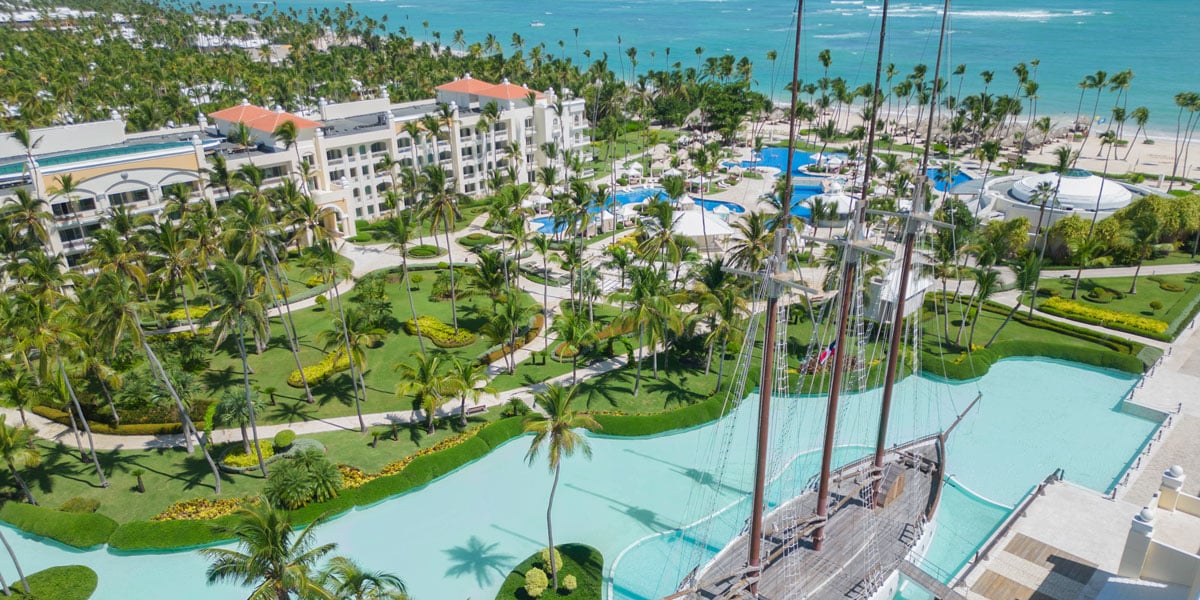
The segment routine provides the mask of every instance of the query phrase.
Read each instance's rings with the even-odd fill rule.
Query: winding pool
[[[1101,491],[1107,488],[1157,424],[1119,411],[1120,400],[1136,381],[1125,375],[1051,360],[1003,360],[977,382],[950,384],[916,376],[902,382],[893,416],[895,441],[944,428],[981,390],[985,397],[950,438],[948,466],[956,485],[948,486],[929,560],[949,570],[967,558],[1029,488],[1055,468],[1063,467],[1069,480]],[[630,440],[591,435],[594,459],[573,458],[565,462],[555,510],[556,540],[587,543],[601,550],[614,579],[614,598],[654,598],[672,589],[700,553],[716,551],[744,520],[752,435],[754,403],[746,402],[723,427],[713,424],[672,435]],[[530,467],[523,461],[528,439],[520,438],[422,489],[340,517],[318,529],[320,542],[338,542],[338,552],[356,558],[366,567],[401,574],[415,598],[491,600],[508,570],[545,543],[545,501],[551,478],[542,462]],[[95,600],[155,597],[167,590],[177,599],[233,598],[242,595],[233,587],[204,584],[205,560],[194,552],[125,556],[102,549],[79,553],[8,530],[27,573],[55,565],[86,564],[101,574]],[[820,398],[792,398],[776,405],[791,453],[783,457],[787,477],[806,477],[813,471],[820,419],[795,420],[798,415],[819,412]],[[849,460],[865,452],[874,434],[865,424],[879,398],[877,392],[847,398],[839,460]],[[725,474],[717,473],[714,451],[729,446]],[[14,576],[10,564],[0,564],[6,576]],[[704,518],[724,508],[715,519]]]

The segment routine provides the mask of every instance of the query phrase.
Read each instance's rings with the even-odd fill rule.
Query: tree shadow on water
[[[513,557],[509,555],[496,553],[496,549],[499,543],[486,544],[476,536],[471,536],[465,545],[454,547],[444,551],[453,564],[444,574],[449,577],[461,578],[465,576],[473,576],[480,587],[491,585],[494,574],[502,578],[506,577]]]

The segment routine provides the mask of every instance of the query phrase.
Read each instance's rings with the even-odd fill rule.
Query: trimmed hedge
[[[595,414],[591,416],[603,427],[599,433],[606,436],[629,437],[655,435],[670,431],[695,427],[715,420],[721,417],[725,399],[724,394],[715,394],[706,400],[685,407],[657,413],[633,415],[617,415]]]
[[[1001,359],[1015,357],[1041,357],[1071,361],[1136,374],[1144,372],[1145,365],[1139,356],[1098,349],[1085,348],[1068,344],[1019,340],[1008,340],[995,343],[989,348],[983,348],[967,353],[937,355],[927,352],[922,352],[922,370],[928,374],[953,380],[966,380],[981,377],[989,371],[992,364]]]
[[[72,547],[83,549],[90,549],[105,543],[119,526],[114,520],[106,516],[92,513],[70,513],[37,506],[9,501],[0,510],[0,519],[24,531],[53,540]]]
[[[446,253],[445,251],[436,246],[426,244],[411,247],[407,249],[407,256],[410,258],[421,259],[438,257]]]
[[[123,524],[117,527],[108,540],[110,549],[128,552],[143,550],[179,550],[222,543],[230,540],[216,531],[216,526],[232,522],[228,516],[220,519],[205,521],[193,520],[153,521],[136,521]]]
[[[496,243],[496,238],[488,235],[476,232],[456,239],[458,243],[463,246],[472,249],[490,245]]]
[[[310,386],[316,386],[326,381],[331,377],[336,374],[349,369],[350,364],[349,355],[335,351],[326,355],[317,364],[303,367],[304,379],[301,378],[300,370],[291,370],[286,381],[289,386],[297,388],[303,387],[305,378]]]
[[[147,435],[151,436],[183,433],[183,427],[181,423],[168,423],[122,424],[118,426],[91,421],[87,421],[91,429],[95,433],[114,435]],[[70,419],[68,413],[48,406],[33,406],[31,411],[38,415],[64,425],[69,425]]]
[[[411,335],[417,335],[417,322],[420,327],[420,335],[429,339],[437,346],[441,348],[457,348],[467,346],[475,342],[478,338],[474,333],[461,328],[456,332],[452,325],[447,324],[432,316],[425,315],[418,318],[416,323],[411,317],[403,323],[404,330]]]
[[[38,600],[85,600],[91,597],[98,584],[98,574],[86,565],[68,565],[51,567],[27,576],[26,580],[32,593],[27,597],[19,580],[14,580],[9,588],[15,598],[34,598]]]

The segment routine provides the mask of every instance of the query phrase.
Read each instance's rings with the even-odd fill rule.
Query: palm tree
[[[273,132],[273,136],[279,143],[283,144],[285,150],[294,148],[296,156],[296,165],[304,164],[297,141],[298,141],[298,130],[295,122],[290,119],[279,124]],[[308,182],[302,177],[298,177],[302,190],[306,195],[308,192]]]
[[[577,370],[578,357],[583,351],[597,340],[597,329],[594,323],[588,319],[577,309],[566,311],[553,321],[553,330],[563,349],[572,353],[572,383],[578,383]]]
[[[655,348],[659,340],[665,340],[669,333],[679,329],[682,323],[679,314],[678,304],[683,303],[682,295],[669,293],[665,273],[651,266],[637,266],[630,270],[630,291],[613,294],[614,298],[629,302],[631,306],[616,321],[624,326],[631,326],[637,330],[639,354],[637,361],[634,395],[640,390],[641,372],[647,345],[655,350],[654,359],[654,371],[657,376],[657,352]]]
[[[1122,160],[1128,160],[1130,154],[1133,148],[1139,134],[1144,131],[1145,126],[1148,122],[1150,115],[1149,109],[1143,106],[1139,106],[1132,110],[1130,115],[1138,125],[1138,127],[1128,145],[1126,153]]]
[[[213,273],[211,291],[218,300],[217,322],[214,328],[216,336],[215,347],[219,347],[231,333],[235,339],[242,365],[244,394],[252,433],[254,450],[257,456],[261,473],[265,477],[267,473],[259,442],[250,379],[250,372],[245,341],[247,330],[256,339],[266,336],[267,311],[255,290],[246,268],[229,259],[222,259],[217,263]]]
[[[336,282],[343,279],[348,279],[351,274],[351,266],[341,260],[339,255],[329,240],[324,240],[314,246],[306,263],[309,269],[317,275],[324,281]],[[358,384],[352,375],[356,372],[355,357],[355,352],[348,352],[347,356],[351,373],[352,383],[355,389],[355,404],[361,430],[364,434],[366,430],[361,411],[361,400],[358,391]],[[334,292],[335,304],[338,310],[338,318],[341,323],[347,323],[346,314],[339,287],[335,284],[333,288]],[[349,327],[342,327],[344,348],[352,348]]]
[[[531,464],[544,449],[550,470],[554,475],[548,503],[546,516],[551,575],[554,590],[558,588],[558,566],[555,561],[552,520],[553,502],[560,475],[562,458],[571,456],[578,450],[590,459],[591,449],[586,439],[574,430],[580,428],[596,431],[602,427],[589,415],[575,413],[570,407],[577,387],[566,388],[559,384],[551,384],[542,392],[535,395],[535,402],[546,414],[534,412],[524,419],[524,431],[535,433],[525,459]]]
[[[484,394],[496,394],[496,389],[488,384],[487,367],[475,360],[464,359],[460,357],[454,357],[449,364],[449,368],[446,379],[446,385],[460,401],[460,422],[463,427],[467,426],[466,413],[466,404],[468,400],[477,405]]]
[[[382,328],[370,327],[367,317],[362,311],[353,309],[345,312],[341,318],[334,321],[331,328],[320,332],[317,337],[317,341],[322,344],[324,350],[334,352],[333,363],[337,363],[343,355],[347,355],[350,366],[350,376],[354,383],[361,391],[361,395],[365,397],[367,388],[365,383],[364,374],[367,367],[365,348],[375,345],[387,334]],[[362,414],[357,391],[355,406],[361,432],[366,434],[366,426]]]
[[[406,587],[402,580],[396,575],[381,571],[367,571],[351,558],[337,556],[330,559],[320,578],[321,585],[337,598],[359,600],[407,600]]]
[[[28,426],[14,427],[7,425],[5,421],[8,415],[0,414],[0,457],[6,464],[14,480],[30,504],[37,505],[36,501],[24,479],[20,476],[19,469],[26,466],[37,466],[40,462],[41,455],[40,450],[34,443],[36,436],[35,430]]]
[[[752,212],[745,218],[738,221],[733,225],[737,235],[727,254],[731,265],[750,271],[757,272],[761,270],[767,257],[771,254],[774,243],[774,231],[769,228],[766,216],[762,213]]]
[[[31,590],[22,568],[12,547],[0,528],[0,541],[4,546],[11,559],[18,574],[18,577],[21,582],[24,593],[28,596],[32,596]],[[0,585],[4,585],[6,590],[8,589],[6,584],[0,582]]]
[[[212,561],[206,573],[208,583],[231,582],[246,586],[255,586],[250,598],[258,600],[290,600],[294,593],[303,598],[333,599],[339,597],[321,587],[314,571],[318,562],[336,548],[336,544],[315,545],[315,528],[322,520],[317,519],[298,533],[294,530],[287,512],[273,507],[264,498],[258,504],[240,509],[235,515],[232,523],[218,525],[219,534],[237,539],[239,549],[211,548],[200,550],[201,555]]]
[[[1057,180],[1052,195],[1048,194],[1043,185],[1039,185],[1037,193],[1041,200],[1041,204],[1036,232],[1040,239],[1039,260],[1044,261],[1048,238],[1042,228],[1042,221],[1047,202],[1052,198],[1056,207],[1058,203],[1058,198],[1063,178],[1068,174],[1079,154],[1072,151],[1069,145],[1064,145],[1053,150],[1056,158],[1054,171],[1057,175]],[[1033,294],[1036,297],[1040,281],[1034,281]],[[1033,310],[1033,304],[1031,301],[1030,312],[1031,317]],[[1102,77],[1104,72],[1098,71],[1097,76]]]
[[[1071,299],[1076,299],[1083,268],[1107,265],[1109,258],[1102,255],[1109,250],[1108,243],[1090,234],[1082,239],[1068,241],[1071,259],[1078,266],[1073,288]]]
[[[1031,252],[1027,252],[1021,260],[1010,264],[1016,278],[1015,288],[1018,293],[1017,301],[1004,320],[983,348],[989,348],[995,341],[1001,332],[1020,308],[1020,297],[1031,289],[1040,276],[1042,265],[1042,260]],[[1030,297],[1030,303],[1034,304],[1035,298]]]
[[[968,347],[973,343],[975,330],[983,310],[984,303],[999,289],[999,273],[992,269],[976,269],[974,274],[976,286],[974,297],[976,304],[976,315],[973,319],[968,339]],[[971,306],[969,301],[965,318],[969,317]]]
[[[542,279],[543,281],[543,302],[542,304],[544,315],[548,318],[551,312],[548,301],[548,289],[549,275],[548,264],[551,253],[551,248],[550,239],[544,234],[537,234],[530,239],[531,243],[535,251],[541,256],[543,263]]]
[[[1151,211],[1145,211],[1134,218],[1121,233],[1122,242],[1132,249],[1138,260],[1129,293],[1136,294],[1136,286],[1142,264],[1158,239],[1161,226],[1155,214]]]
[[[428,433],[433,434],[435,425],[434,419],[438,407],[445,402],[444,393],[447,388],[447,377],[442,368],[444,353],[425,354],[414,352],[411,363],[398,363],[394,368],[399,372],[400,380],[396,385],[396,396],[401,397],[412,394],[426,414]]]
[[[518,294],[511,290],[506,295],[500,296],[493,306],[493,310],[488,321],[484,324],[482,331],[489,339],[501,347],[505,355],[509,374],[514,373],[515,365],[516,337],[519,331],[537,311],[537,306],[523,304]]]
[[[439,165],[429,165],[423,170],[424,188],[426,199],[425,213],[429,216],[431,229],[436,229],[439,223],[443,225],[449,267],[450,293],[453,326],[455,331],[459,329],[458,324],[456,299],[457,293],[453,255],[449,234],[459,216],[456,198],[447,181],[447,172]]]
[[[709,369],[714,348],[719,348],[718,361],[719,359],[718,377],[715,388],[720,389],[723,377],[726,349],[730,340],[739,332],[738,326],[746,306],[746,300],[735,287],[726,288],[708,291],[701,297],[700,308],[702,312],[711,316],[709,332],[705,339],[705,343],[709,348],[709,355],[706,361],[706,374]]]
[[[414,213],[411,209],[398,213],[395,217],[381,221],[377,226],[375,231],[388,243],[388,248],[396,250],[400,253],[402,264],[402,277],[421,352],[425,353],[426,351],[412,293],[412,284],[409,278],[407,259],[407,246],[413,239],[416,227],[412,221]]]
[[[251,406],[257,412],[263,408],[261,398],[256,394],[250,403],[246,403],[242,397],[235,393],[227,392],[218,401],[213,417],[214,425],[223,427],[236,426],[240,429],[243,448],[243,453],[249,455],[251,451],[250,438],[247,428],[251,421]]]

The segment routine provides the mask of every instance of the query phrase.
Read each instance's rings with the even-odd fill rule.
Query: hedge
[[[427,245],[418,245],[407,249],[406,253],[409,258],[421,259],[438,257],[444,254],[446,252],[437,246]]]
[[[721,417],[725,401],[725,394],[715,394],[706,400],[681,408],[650,414],[626,415],[594,414],[593,417],[602,427],[600,434],[610,436],[629,437],[655,435],[670,431],[695,427],[715,420]]]
[[[51,567],[27,576],[26,581],[30,588],[31,594],[26,596],[20,580],[14,580],[9,588],[15,598],[27,597],[42,600],[85,600],[91,597],[98,584],[98,574],[86,565],[69,565]]]
[[[1008,357],[1031,356],[1065,360],[1136,374],[1144,373],[1145,365],[1139,356],[1060,343],[1023,340],[1005,340],[969,353],[945,354],[939,355],[928,352],[922,352],[922,370],[929,374],[953,380],[963,380],[981,377],[987,373],[994,362]]]
[[[151,436],[177,434],[183,432],[183,427],[181,423],[122,424],[117,426],[91,421],[87,421],[93,433],[97,433],[113,435],[146,435]],[[41,405],[32,407],[31,411],[35,414],[64,425],[70,425],[70,416],[66,412],[50,407]]]
[[[286,381],[289,386],[297,388],[303,387],[305,379],[310,386],[316,386],[324,382],[334,375],[349,369],[350,361],[348,354],[335,351],[327,354],[317,364],[303,367],[304,379],[301,378],[300,370],[292,370],[289,374]]]
[[[604,327],[597,332],[596,339],[597,345],[611,338],[629,334],[634,331],[634,323],[630,321],[618,320]],[[553,359],[559,362],[565,362],[570,361],[574,358],[576,351],[563,343],[556,345],[550,354]]]
[[[493,244],[496,242],[496,238],[488,235],[476,232],[477,233],[472,233],[457,239],[457,242],[462,246],[473,249]]]
[[[68,513],[38,506],[10,501],[0,508],[0,519],[16,527],[32,534],[54,540],[66,545],[82,549],[90,549],[105,543],[118,526],[114,520],[104,515],[92,513]]]
[[[515,348],[507,344],[501,345],[494,345],[476,357],[477,361],[485,365],[489,365],[501,359],[507,354],[515,351],[537,338],[545,324],[545,316],[540,313],[533,316],[529,325],[519,330],[515,342]]]
[[[153,521],[136,521],[123,524],[116,528],[108,540],[110,549],[123,551],[156,550],[181,550],[221,543],[231,539],[215,531],[217,526],[231,522],[231,517],[224,517],[220,519],[203,521],[193,520]]]
[[[415,321],[410,318],[403,323],[404,330],[411,335],[417,335],[417,322],[419,322],[420,330],[420,335],[429,339],[437,346],[441,348],[457,348],[467,346],[475,342],[478,338],[474,333],[461,328],[456,331],[451,325],[444,323],[435,317],[424,314]]]
[[[1059,298],[1047,298],[1038,307],[1041,311],[1062,317],[1164,341],[1170,341],[1171,337],[1166,334],[1169,324],[1163,321],[1134,314],[1107,309],[1089,307],[1078,302]]]

